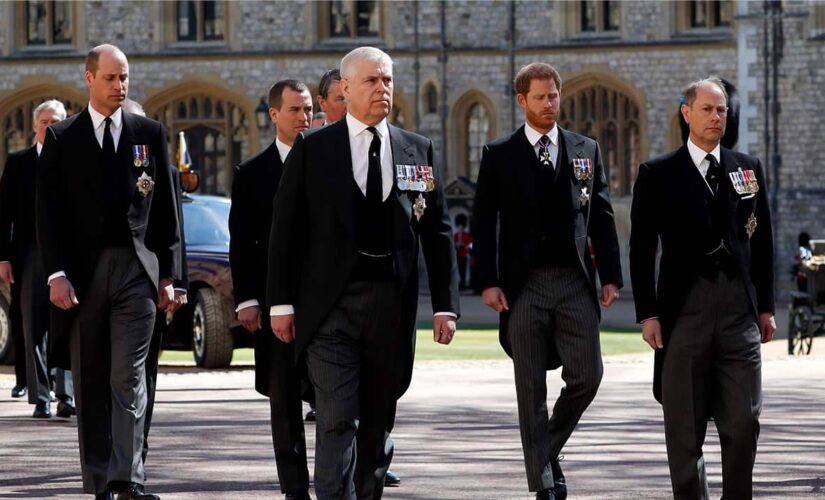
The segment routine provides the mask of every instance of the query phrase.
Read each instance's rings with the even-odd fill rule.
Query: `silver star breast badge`
[[[590,196],[588,192],[587,191],[587,187],[585,186],[581,188],[581,192],[579,196],[579,200],[582,206],[585,206],[589,202]]]
[[[757,227],[757,220],[754,213],[752,213],[749,218],[745,226],[746,232],[749,240],[755,232]]]
[[[152,178],[144,172],[138,179],[136,185],[141,195],[145,198],[150,194],[154,187],[154,182]]]
[[[421,216],[422,217],[427,206],[426,201],[421,193],[419,194],[414,203],[414,208],[413,206],[414,213],[416,220],[420,221]]]

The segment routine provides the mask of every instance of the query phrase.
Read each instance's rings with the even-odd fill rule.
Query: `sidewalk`
[[[392,469],[402,476],[402,487],[386,489],[385,499],[427,500],[448,499],[528,499],[518,427],[511,362],[507,361],[445,362],[417,362],[411,389],[400,402],[395,430],[396,452]],[[166,500],[279,499],[269,429],[267,401],[252,390],[254,376],[250,368],[216,372],[177,367],[164,367],[158,381],[159,391],[147,465],[149,490],[160,494]],[[563,452],[571,500],[664,499],[670,497],[661,410],[651,395],[652,356],[648,354],[610,357],[605,360],[605,375],[599,393]],[[825,349],[815,349],[815,356],[791,359],[781,354],[785,343],[778,340],[765,348],[763,368],[764,404],[755,474],[755,497],[770,499],[823,498],[825,487],[825,375]],[[81,499],[76,421],[30,419],[31,405],[7,398],[14,376],[3,371],[0,384],[0,498]],[[705,448],[712,498],[721,497],[720,453],[717,436],[711,424]],[[558,370],[548,376],[551,395],[560,388]],[[311,459],[314,448],[314,424],[306,425]]]

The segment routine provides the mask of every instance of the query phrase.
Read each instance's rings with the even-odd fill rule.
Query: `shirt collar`
[[[525,122],[525,126],[524,130],[528,140],[531,145],[536,146],[536,145],[543,135],[547,135],[554,146],[558,146],[558,127],[555,123],[553,127],[547,134],[543,134],[532,127],[529,122]]]
[[[278,150],[281,161],[284,162],[286,159],[292,148],[292,147],[283,142],[276,136],[275,142],[277,150]]]
[[[370,126],[353,117],[349,112],[345,117],[347,124],[350,138],[355,138],[365,131]],[[387,121],[386,118],[374,126],[378,133],[379,137],[382,141],[389,135],[388,132]]]
[[[41,153],[43,148],[43,144],[37,141],[36,146],[37,155],[40,156]]]
[[[88,105],[88,110],[92,120],[94,129],[96,130],[101,127],[106,117],[93,108],[90,102]],[[115,112],[111,115],[112,123],[111,127],[115,129],[120,129],[122,122],[122,108],[119,107]]]
[[[689,137],[687,141],[687,146],[690,156],[697,168],[698,168],[705,159],[708,153],[695,144]],[[715,158],[721,166],[720,155],[720,146],[721,145],[717,144],[714,149],[710,152]]]

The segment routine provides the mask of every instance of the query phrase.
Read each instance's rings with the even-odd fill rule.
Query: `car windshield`
[[[187,246],[198,245],[222,245],[228,247],[230,238],[228,226],[228,220],[230,207],[230,203],[204,203],[195,201],[191,203],[183,203],[185,238]]]

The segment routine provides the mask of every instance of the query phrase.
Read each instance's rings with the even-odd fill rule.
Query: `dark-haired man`
[[[271,86],[268,97],[270,117],[276,128],[276,137],[272,144],[260,153],[240,164],[235,168],[229,224],[230,234],[230,258],[237,315],[242,326],[255,334],[256,390],[270,400],[272,437],[281,491],[290,499],[308,499],[309,479],[301,400],[301,379],[295,366],[293,345],[283,342],[274,336],[268,316],[261,313],[266,300],[266,272],[274,198],[279,185],[284,163],[298,134],[308,129],[312,120],[312,100],[306,85],[295,80],[282,80]]]

